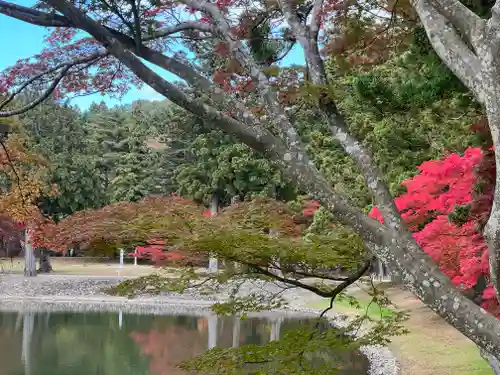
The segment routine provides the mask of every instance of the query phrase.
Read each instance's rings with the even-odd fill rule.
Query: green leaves
[[[225,302],[218,302],[211,306],[211,309],[218,315],[223,316],[242,315],[244,318],[248,312],[258,312],[276,309],[286,308],[287,304],[285,300],[281,297],[272,295],[268,295],[261,293],[250,293],[249,295],[241,297],[237,296],[233,296]]]
[[[276,375],[301,374],[308,374],[321,375],[335,373],[342,367],[353,366],[348,361],[349,351],[354,350],[355,346],[346,345],[350,340],[346,337],[341,336],[333,329],[327,329],[319,335],[311,338],[311,334],[315,331],[314,327],[306,327],[287,330],[280,341],[273,341],[263,345],[246,345],[240,348],[227,349],[219,348],[214,348],[203,355],[182,363],[181,368],[206,374],[263,375],[271,374]]]

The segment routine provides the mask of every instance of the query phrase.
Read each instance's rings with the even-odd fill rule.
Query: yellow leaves
[[[40,221],[42,217],[37,206],[38,199],[45,193],[50,195],[57,194],[57,190],[54,186],[48,187],[44,182],[46,161],[38,156],[28,151],[25,146],[25,140],[20,136],[15,134],[9,136],[8,140],[0,146],[0,212],[4,213],[16,221],[26,222],[27,221]]]

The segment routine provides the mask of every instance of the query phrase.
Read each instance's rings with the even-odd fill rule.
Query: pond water
[[[35,312],[0,312],[0,375],[185,375],[175,364],[197,355],[214,346],[229,347],[248,344],[264,344],[276,338],[288,329],[311,323],[304,319],[249,319],[240,321],[230,318],[184,316],[167,316],[112,313]],[[367,359],[358,352],[340,354],[336,359],[342,363],[340,371],[334,373],[342,375],[362,375],[367,373]]]

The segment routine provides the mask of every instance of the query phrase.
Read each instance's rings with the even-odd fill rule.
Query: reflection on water
[[[176,367],[179,362],[200,354],[213,346],[236,347],[247,344],[261,345],[273,340],[277,340],[284,331],[310,322],[298,319],[288,320],[281,318],[272,320],[252,319],[241,321],[231,318],[180,316],[155,316],[115,313],[41,313],[26,312],[22,313],[0,313],[0,375],[186,375]],[[342,354],[343,369],[335,374],[344,375],[359,375],[366,374],[367,360],[357,353]]]

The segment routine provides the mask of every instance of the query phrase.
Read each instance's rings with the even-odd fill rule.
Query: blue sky
[[[0,35],[8,35],[9,37],[3,38],[1,43],[2,51],[0,54],[0,71],[15,64],[17,60],[29,57],[41,51],[44,45],[43,39],[47,32],[44,28],[24,23],[0,14]],[[104,100],[108,105],[127,104],[139,99],[148,100],[161,100],[164,98],[146,85],[140,89],[133,88],[125,95],[121,101],[97,94],[90,96],[75,98],[71,103],[78,106],[83,109],[88,108],[92,102]],[[303,55],[299,48],[295,48],[282,62],[283,65],[289,65],[293,63],[303,63]],[[32,5],[35,1],[30,0],[10,0],[19,5],[28,6]],[[176,77],[166,72],[161,71],[154,69],[165,78],[169,79],[173,79]]]

